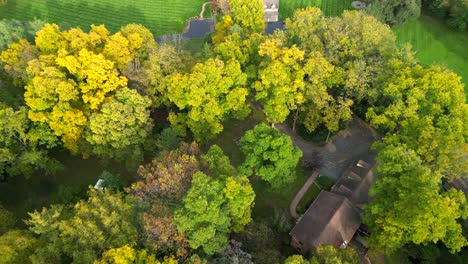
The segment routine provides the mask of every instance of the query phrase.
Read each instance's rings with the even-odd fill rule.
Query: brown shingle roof
[[[374,163],[369,161],[365,162],[360,160],[348,168],[338,180],[334,186],[331,191],[338,194],[348,198],[352,204],[362,208],[362,204],[363,205],[369,202],[370,198],[368,194],[370,186],[375,180],[375,175],[373,171]]]
[[[348,199],[340,195],[322,190],[319,195],[297,223],[295,227],[291,230],[290,235],[303,243],[304,248],[315,248],[322,244],[331,244],[338,247],[345,241],[349,242],[359,227],[361,222],[358,209],[352,205]]]

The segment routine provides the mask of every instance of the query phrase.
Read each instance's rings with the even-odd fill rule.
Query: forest
[[[391,27],[420,15],[422,6],[459,31],[467,30],[468,4],[464,1],[372,1],[364,11],[344,10],[341,15],[327,16],[317,7],[311,6],[290,10],[284,21],[284,28],[265,35],[264,4],[261,0],[225,0],[229,8],[218,10],[215,31],[200,42],[181,41],[157,43],[151,30],[143,25],[131,23],[110,29],[104,24],[92,24],[87,28],[37,19],[25,21],[4,18],[0,23],[0,263],[17,264],[94,263],[137,264],[216,263],[359,264],[363,258],[353,249],[322,245],[306,256],[299,255],[290,244],[289,232],[294,224],[288,212],[289,202],[311,172],[323,165],[321,158],[305,160],[303,150],[278,127],[285,126],[299,136],[324,143],[349,127],[354,119],[364,120],[380,138],[371,146],[376,155],[376,180],[369,192],[372,199],[360,215],[369,230],[365,243],[373,263],[468,263],[468,206],[464,192],[451,185],[468,173],[468,109],[464,81],[461,76],[442,64],[421,63],[410,45],[401,45]],[[311,202],[320,190],[330,189],[335,182],[323,175],[318,180]],[[415,9],[399,9],[401,2]],[[98,178],[103,184],[94,186]]]

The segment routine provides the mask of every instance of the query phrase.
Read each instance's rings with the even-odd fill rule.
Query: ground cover
[[[185,26],[188,18],[198,16],[200,12],[202,4],[205,0],[193,0],[189,1],[179,0],[144,0],[132,1],[110,0],[8,0],[5,5],[0,5],[0,18],[14,19],[26,21],[36,18],[49,22],[60,23],[72,26],[79,26],[86,31],[91,24],[105,24],[107,28],[114,32],[118,30],[123,25],[130,23],[137,23],[142,24],[150,29],[155,36],[166,34],[181,32]]]
[[[84,198],[89,186],[94,186],[102,172],[105,170],[109,171],[116,175],[118,174],[126,187],[134,178],[136,171],[132,172],[127,171],[122,164],[108,162],[104,163],[94,158],[84,159],[80,156],[73,156],[66,152],[61,152],[52,154],[63,164],[64,169],[52,175],[39,172],[32,175],[27,179],[21,176],[14,177],[5,182],[0,182],[0,203],[13,212],[17,219],[27,219],[27,213],[35,210],[39,210],[44,206],[48,206],[52,204],[69,202],[70,199]],[[22,221],[18,221],[18,224],[23,225]]]
[[[353,9],[351,5],[352,0],[280,0],[279,7],[279,14],[281,19],[285,19],[292,16],[293,12],[297,9],[304,8],[310,6],[314,6],[319,7],[326,16],[339,16],[345,10],[349,9]]]
[[[443,22],[423,15],[420,19],[408,22],[394,29],[397,36],[397,41],[399,44],[410,43],[415,51],[417,59],[424,65],[429,65],[433,63],[441,64],[446,66],[461,76],[462,80],[465,84],[465,91],[468,92],[468,33],[455,31],[446,26]]]

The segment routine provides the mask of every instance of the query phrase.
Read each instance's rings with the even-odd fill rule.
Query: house
[[[267,22],[276,22],[278,21],[279,1],[280,0],[263,0],[264,4],[264,12],[265,10],[264,20]]]
[[[351,165],[342,175],[330,191],[322,191],[302,216],[298,220],[295,226],[290,232],[291,238],[291,245],[295,248],[302,254],[308,256],[314,249],[323,244],[329,244],[343,248],[347,247],[357,232],[361,225],[360,213],[363,207],[370,199],[368,192],[371,185],[375,180],[375,175],[373,170],[374,162],[365,162],[360,160]]]

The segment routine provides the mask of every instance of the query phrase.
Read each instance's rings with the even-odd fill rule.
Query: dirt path
[[[309,178],[298,192],[292,201],[289,208],[291,216],[296,219],[300,218],[299,217],[297,213],[297,206],[305,194],[311,186],[315,181],[319,175],[317,171],[313,171],[312,175]]]
[[[200,13],[199,18],[202,19],[203,19],[203,17],[206,7],[206,5],[212,3],[210,2],[212,1],[203,3],[201,12]]]
[[[371,159],[375,157],[375,153],[370,150],[371,145],[376,141],[380,139],[379,135],[367,124],[362,120],[353,115],[353,119],[349,126],[346,130],[340,131],[337,135],[333,137],[331,141],[324,146],[318,146],[303,139],[295,133],[285,124],[276,124],[275,126],[282,132],[290,136],[294,142],[302,151],[304,160],[312,160],[314,152],[318,152],[323,159],[323,166],[317,171],[322,175],[335,179],[337,179],[346,169],[350,164],[358,159]]]

